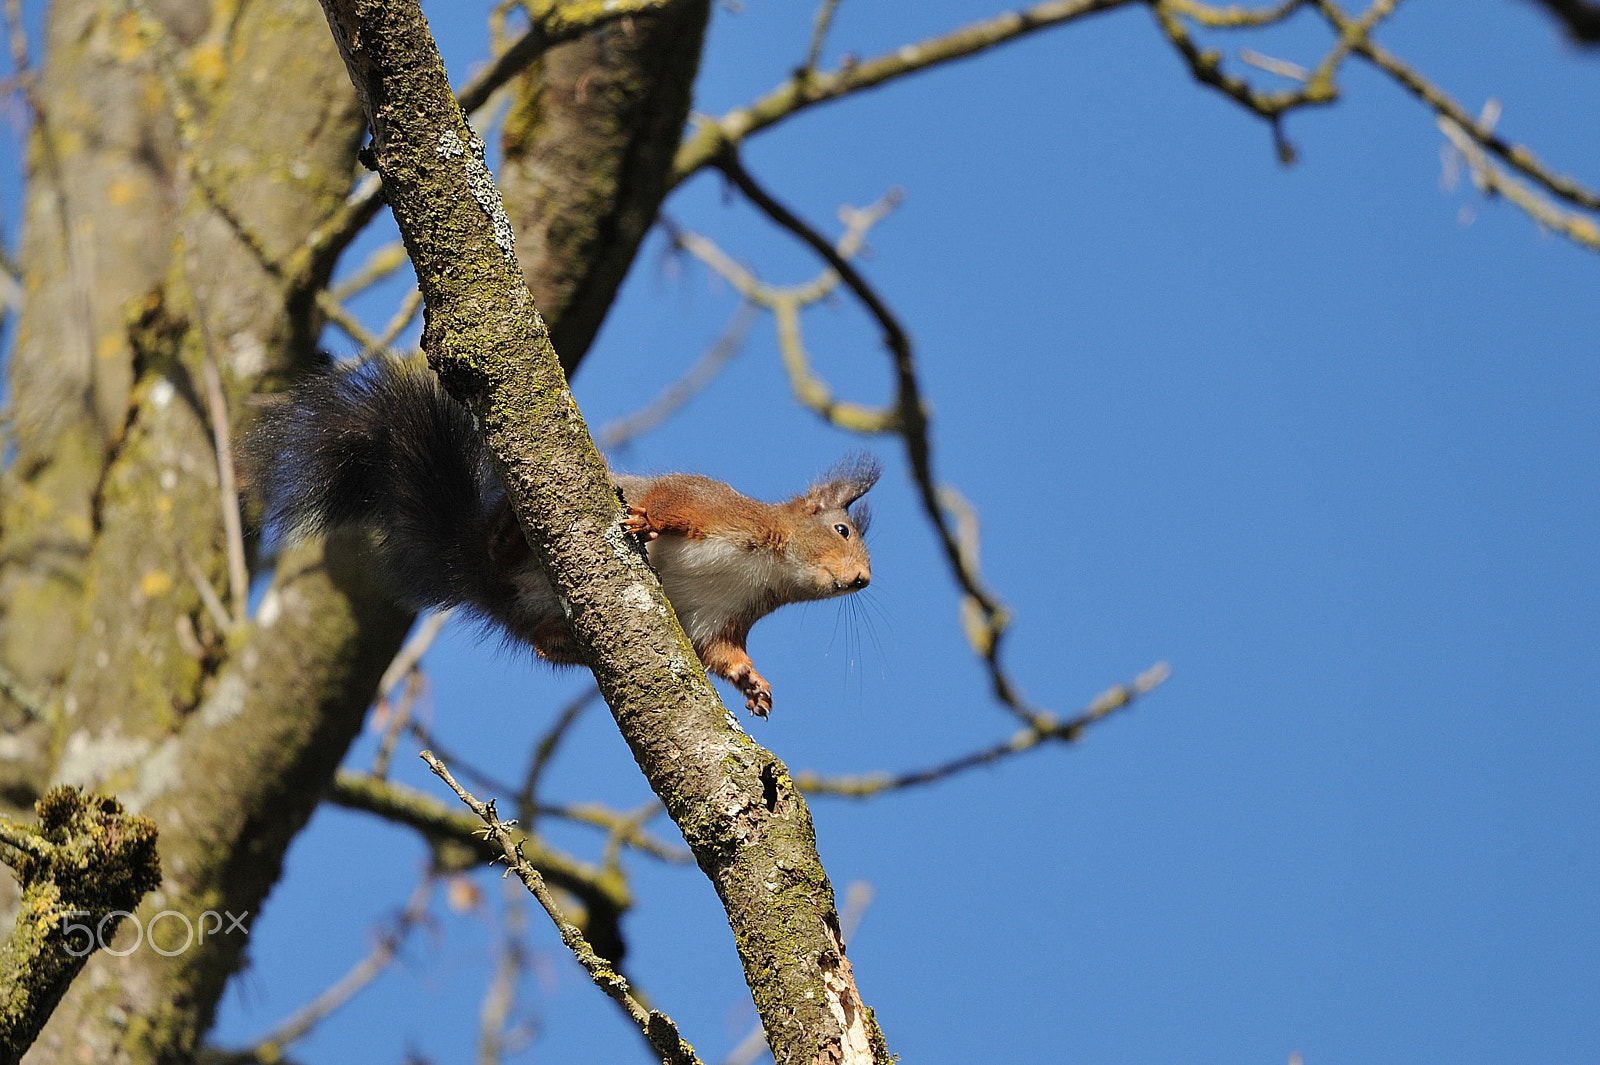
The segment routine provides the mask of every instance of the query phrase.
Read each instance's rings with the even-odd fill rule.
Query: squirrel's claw
[[[740,692],[746,696],[746,708],[756,716],[766,718],[772,709],[773,701],[770,687],[763,677],[752,668],[732,679]]]
[[[651,524],[644,510],[638,507],[630,505],[620,524],[625,532],[638,536],[643,542],[649,542],[658,537],[659,533]]]

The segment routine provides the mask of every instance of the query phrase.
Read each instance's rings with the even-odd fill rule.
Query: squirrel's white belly
[[[744,620],[747,624],[770,610],[772,588],[781,580],[780,563],[769,551],[752,550],[730,539],[715,537],[693,539],[665,534],[648,543],[649,559],[662,578],[663,586],[691,642],[698,646],[725,631],[734,620]]]

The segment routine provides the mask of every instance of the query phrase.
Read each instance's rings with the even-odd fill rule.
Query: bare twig
[[[630,992],[627,982],[610,963],[596,953],[576,926],[566,919],[537,869],[521,854],[520,845],[496,814],[493,801],[481,802],[458,784],[445,766],[427,750],[420,755],[429,766],[484,823],[487,836],[499,846],[504,861],[539,902],[557,928],[563,941],[589,974],[592,981],[625,1011],[668,1065],[699,1065],[699,1059],[669,1017],[657,1010],[647,1010]]]
[[[878,323],[890,356],[896,384],[892,418],[884,428],[898,433],[906,446],[911,472],[926,514],[940,540],[953,575],[968,599],[968,615],[978,623],[968,625],[974,649],[984,658],[997,700],[1034,727],[1043,719],[1040,711],[1029,704],[1000,662],[1000,646],[1010,618],[1000,601],[983,583],[948,516],[933,472],[930,421],[921,394],[909,335],[885,303],[860,274],[825,238],[767,192],[747,171],[734,150],[728,148],[715,163],[749,200],[780,226],[790,231],[820,255]]]
[[[316,298],[317,306],[327,317],[329,321],[341,330],[365,352],[379,351],[383,347],[378,336],[367,329],[365,325],[326,289],[317,291]]]
[[[371,951],[336,982],[288,1018],[246,1052],[264,1061],[278,1060],[285,1049],[308,1034],[315,1026],[349,1001],[376,978],[394,959],[412,930],[425,920],[437,879],[437,872],[430,868],[415,887],[406,905],[391,927],[381,930]]]
[[[603,4],[582,5],[581,11],[561,4],[545,4],[531,26],[515,42],[457,90],[455,96],[463,111],[471,115],[488,103],[493,94],[551,47],[576,39],[597,28],[620,19],[668,7],[679,0],[610,0]],[[368,174],[359,182],[337,214],[310,236],[288,265],[288,271],[295,278],[308,278],[337,257],[376,215],[383,204],[381,182],[376,174]]]
[[[517,985],[527,963],[527,948],[524,941],[527,925],[522,894],[514,890],[508,882],[506,886],[502,941],[494,971],[480,1008],[477,1065],[499,1065],[503,1054],[515,1049],[514,1031],[508,1032],[508,1022],[516,1000]]]
[[[377,340],[374,351],[386,351],[391,347],[399,336],[411,323],[415,319],[423,304],[423,297],[420,289],[414,287],[403,300]]]
[[[1493,128],[1479,122],[1463,107],[1418,72],[1369,38],[1363,37],[1353,45],[1355,53],[1364,57],[1435,111],[1437,115],[1451,120],[1485,150],[1559,198],[1586,210],[1600,210],[1600,195],[1569,177],[1558,175],[1546,168],[1528,148],[1507,141],[1494,132]],[[1333,0],[1316,0],[1316,7],[1337,31],[1344,32],[1353,22]]]
[[[242,528],[240,501],[234,465],[228,409],[220,375],[208,341],[201,369],[206,391],[208,410],[211,419],[219,481],[219,492],[230,582],[231,614],[234,626],[242,624],[246,619],[249,579]]]
[[[344,301],[388,277],[398,270],[408,262],[403,243],[397,240],[385,244],[374,250],[360,267],[346,279],[328,287],[328,294],[336,301]]]
[[[812,36],[800,72],[807,77],[814,72],[821,57],[828,33],[837,10],[840,0],[821,0],[815,16]]]
[[[600,696],[598,687],[590,687],[563,707],[535,747],[516,799],[520,816],[530,823],[538,816],[539,808],[537,794],[544,773],[561,743],[584,710],[593,704]]]
[[[674,186],[715,160],[728,145],[738,146],[745,138],[812,106],[858,92],[941,64],[965,58],[1032,33],[1099,12],[1133,4],[1141,0],[1052,0],[970,25],[941,36],[906,45],[890,53],[863,61],[846,63],[828,71],[799,71],[755,102],[715,118],[702,117],[677,152],[668,185]]]
[[[645,832],[642,825],[664,810],[658,804],[648,803],[632,813],[623,813],[596,803],[540,805],[538,815],[604,829],[608,834],[608,843],[613,840],[657,859],[674,864],[683,864],[692,860],[692,854],[684,847],[667,843]]]
[[[392,698],[390,694],[380,694],[377,701],[379,715],[387,713],[388,721],[373,760],[371,774],[380,780],[386,777],[394,751],[400,736],[410,723],[414,707],[425,686],[423,675],[420,669],[412,669],[406,674],[399,698]]]
[[[193,560],[180,550],[180,559],[207,612],[220,633],[226,634],[232,630],[236,624],[208,577]]]
[[[896,775],[885,774],[839,777],[825,777],[813,772],[803,772],[795,776],[796,785],[806,792],[854,798],[869,798],[883,793],[936,782],[957,774],[1034,748],[1049,740],[1077,742],[1089,727],[1130,706],[1164,682],[1171,673],[1166,663],[1158,663],[1127,685],[1116,686],[1101,694],[1076,716],[1058,723],[1042,713],[1037,722],[1019,731],[1007,740],[932,767]]]
[[[1313,72],[1299,64],[1267,55],[1249,48],[1240,48],[1239,53],[1240,60],[1259,69],[1290,79],[1303,82],[1311,78]]]
[[[1197,0],[1171,0],[1171,7],[1202,25],[1217,29],[1254,28],[1269,25],[1285,20],[1296,11],[1307,4],[1310,0],[1285,0],[1281,3],[1264,8],[1250,8],[1234,5],[1223,7],[1204,3]]]
[[[747,302],[772,310],[776,322],[780,356],[797,397],[802,403],[836,425],[860,433],[894,432],[899,417],[895,407],[877,408],[835,399],[828,383],[815,373],[801,333],[801,311],[825,298],[840,284],[840,274],[829,267],[811,281],[791,286],[774,286],[762,282],[707,238],[669,223],[665,226],[676,244],[702,261],[727,281]],[[868,208],[843,207],[839,214],[846,227],[834,248],[841,259],[853,258],[861,251],[867,232],[903,200],[903,190],[892,189]]]
[[[379,682],[378,692],[380,696],[390,694],[397,684],[418,665],[454,612],[453,608],[432,612],[418,624],[386,669]]]
[[[471,816],[441,802],[415,788],[342,769],[336,776],[327,798],[339,806],[367,812],[413,829],[432,840],[445,840],[469,846],[477,853],[486,853],[480,826]],[[533,851],[530,859],[553,884],[581,899],[592,915],[600,911],[619,914],[632,904],[624,883],[618,877],[518,832],[515,837],[525,851]]]
[[[1528,185],[1497,168],[1487,154],[1465,130],[1451,119],[1442,116],[1437,119],[1440,129],[1467,163],[1475,184],[1484,195],[1501,195],[1522,209],[1539,224],[1563,235],[1579,245],[1600,252],[1600,225],[1592,218],[1560,207]]]
[[[708,386],[744,345],[749,330],[759,315],[758,306],[747,300],[739,304],[721,334],[686,373],[638,411],[606,424],[596,432],[596,443],[604,450],[620,449],[642,435],[659,427]]]

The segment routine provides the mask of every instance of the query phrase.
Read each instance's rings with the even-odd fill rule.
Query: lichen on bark
[[[161,880],[156,825],[147,818],[127,815],[117,800],[58,785],[36,802],[38,825],[26,827],[5,823],[0,834],[0,857],[14,868],[22,889],[22,903],[10,936],[0,946],[0,1065],[12,1065],[29,1048],[73,980],[95,950],[111,943],[121,922]]]
[[[426,22],[414,0],[323,0],[323,6],[370,119],[376,163],[426,301],[423,347],[446,387],[475,414],[533,552],[550,574],[586,659],[633,755],[718,891],[775,1058],[781,1064],[879,1060],[882,1038],[860,1000],[839,938],[833,894],[817,853],[809,812],[780,762],[736,726],[709,683],[641,551],[619,535],[619,506],[520,271],[505,260],[493,237],[497,212],[474,199],[463,154],[438,151],[443,137],[465,144],[471,134],[452,94]]]

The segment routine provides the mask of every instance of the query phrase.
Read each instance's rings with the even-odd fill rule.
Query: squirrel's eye
[[[851,534],[850,526],[840,523],[834,526],[835,531],[842,537],[848,540]]]

